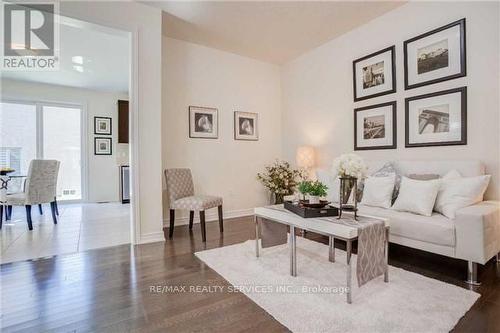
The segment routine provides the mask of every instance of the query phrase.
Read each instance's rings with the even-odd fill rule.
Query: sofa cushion
[[[390,234],[425,242],[446,246],[455,246],[455,229],[453,221],[438,213],[434,213],[429,217],[406,212],[401,212],[383,208],[360,205],[359,210],[360,214],[390,218]]]

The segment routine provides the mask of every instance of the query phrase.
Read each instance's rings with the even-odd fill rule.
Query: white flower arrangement
[[[358,179],[362,179],[366,175],[367,169],[366,165],[362,157],[353,153],[346,153],[348,154],[343,154],[334,160],[332,168],[333,173],[340,177],[353,177]]]

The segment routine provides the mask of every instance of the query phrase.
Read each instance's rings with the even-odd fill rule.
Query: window
[[[36,103],[1,102],[0,107],[0,167],[10,167],[16,170],[15,175],[27,175],[30,162],[34,158],[49,159],[58,159],[61,163],[58,180],[57,191],[58,200],[82,200],[82,146],[81,117],[82,109],[74,106]],[[22,190],[22,186],[13,184],[16,191]]]

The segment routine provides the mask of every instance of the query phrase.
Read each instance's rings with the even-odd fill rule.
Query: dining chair
[[[6,196],[5,205],[9,207],[14,206],[25,206],[26,212],[26,216],[29,230],[33,230],[31,211],[31,205],[40,205],[46,203],[50,203],[51,207],[53,222],[57,225],[56,203],[55,203],[58,173],[59,172],[60,162],[56,160],[40,160],[32,160],[29,167],[28,174],[26,179],[24,192],[9,194]],[[0,222],[0,229],[1,227],[1,220]]]
[[[195,195],[192,175],[190,169],[184,168],[175,168],[173,169],[166,169],[165,172],[170,211],[170,218],[169,239],[173,237],[175,214],[175,210],[189,210],[190,214],[189,221],[189,229],[192,230],[195,211],[199,211],[202,237],[202,241],[206,243],[205,211],[208,209],[218,207],[219,229],[223,234],[223,208],[222,210],[223,200],[221,197],[204,195]]]

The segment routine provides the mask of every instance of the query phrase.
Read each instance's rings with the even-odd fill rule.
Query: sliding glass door
[[[59,104],[12,102],[1,102],[0,107],[0,167],[10,167],[16,170],[15,175],[27,175],[30,160],[37,158],[46,159],[55,159],[61,161],[57,187],[57,194],[58,200],[79,200],[83,199],[82,178],[82,108],[74,106]]]

